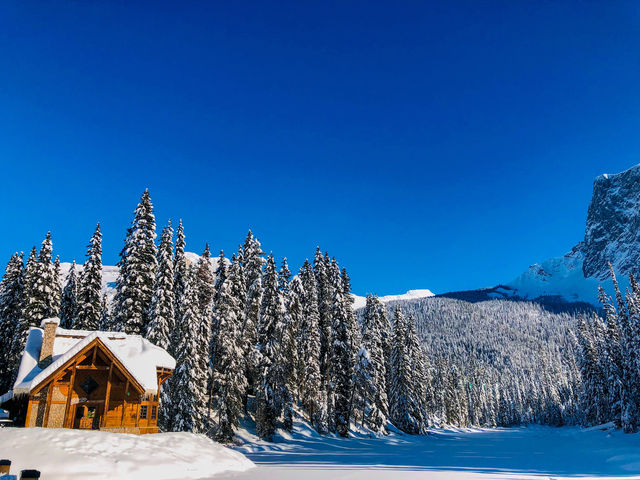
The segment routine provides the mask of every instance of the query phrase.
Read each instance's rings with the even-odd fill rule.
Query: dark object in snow
[[[1,461],[0,459],[0,474],[9,474],[10,472],[11,460],[6,459],[2,459]]]
[[[40,478],[40,471],[36,470],[22,470],[21,472],[20,479],[23,480],[36,480]]]

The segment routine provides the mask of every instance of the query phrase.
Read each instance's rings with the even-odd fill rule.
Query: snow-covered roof
[[[154,345],[147,340],[137,335],[129,335],[119,332],[109,332],[74,330],[70,330],[57,327],[53,348],[52,363],[42,370],[38,365],[38,361],[43,339],[43,330],[31,326],[13,390],[13,395],[28,394],[52,374],[75,356],[85,347],[98,338],[120,362],[132,376],[144,389],[146,395],[157,394],[157,367],[175,369],[175,360],[163,349]]]

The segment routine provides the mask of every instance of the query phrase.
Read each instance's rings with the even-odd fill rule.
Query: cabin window
[[[89,395],[99,386],[97,382],[91,377],[90,377],[83,381],[80,385],[80,387]]]
[[[145,405],[142,405],[140,408],[140,418],[142,419],[146,419],[147,417],[147,408],[149,408]]]
[[[156,406],[152,406],[151,415],[151,419],[156,419],[157,415],[157,408]]]

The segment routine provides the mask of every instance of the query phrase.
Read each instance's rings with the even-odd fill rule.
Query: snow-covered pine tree
[[[59,283],[55,277],[55,267],[52,261],[52,246],[50,231],[44,240],[36,261],[34,263],[35,255],[35,248],[27,263],[27,268],[25,276],[25,294],[24,317],[28,325],[33,326],[39,326],[43,319],[52,317],[58,315],[59,307],[59,294],[57,290]]]
[[[200,317],[199,330],[199,334],[201,345],[201,350],[200,357],[203,362],[202,367],[205,371],[209,369],[209,364],[211,340],[211,320],[213,309],[213,303],[215,291],[215,280],[212,271],[211,256],[208,242],[196,266],[196,276],[198,295],[198,306]]]
[[[197,280],[194,271],[188,273],[185,282],[183,294],[180,300],[181,307],[181,316],[177,321],[178,355],[176,368],[170,384],[171,399],[167,414],[171,420],[170,428],[176,431],[185,431],[199,433],[205,430],[204,413],[206,389],[206,372],[201,371],[199,327],[200,316],[198,298]]]
[[[5,392],[10,389],[15,379],[15,373],[18,367],[24,339],[26,335],[27,326],[22,315],[24,287],[24,274],[23,253],[16,253],[11,256],[0,284],[0,391]]]
[[[43,318],[43,310],[39,301],[38,301],[36,289],[38,277],[38,263],[36,247],[33,246],[27,260],[24,272],[24,293],[22,305],[22,316],[25,327],[24,331],[25,337],[21,341],[26,340],[26,333],[29,326],[36,326]]]
[[[213,369],[211,394],[217,414],[217,427],[215,436],[218,441],[227,442],[232,441],[234,434],[234,428],[238,426],[243,407],[243,399],[247,386],[243,364],[239,361],[243,354],[243,343],[241,335],[241,331],[244,320],[244,298],[246,294],[246,289],[242,264],[234,257],[225,279],[217,290],[217,298],[214,314],[219,333],[216,337],[212,362]]]
[[[272,440],[283,406],[286,395],[286,380],[285,367],[282,360],[281,338],[284,325],[284,315],[281,295],[278,286],[278,276],[274,257],[271,253],[267,260],[262,283],[263,289],[259,318],[258,333],[258,343],[259,365],[258,370],[260,374],[256,398],[257,403],[256,422],[257,433],[262,438],[268,441]]]
[[[385,328],[386,320],[383,316],[383,308],[376,295],[367,295],[362,327],[362,340],[357,363],[355,379],[356,396],[359,413],[361,417],[361,423],[376,432],[385,432],[388,420],[388,404],[386,378],[387,380],[385,354],[383,347],[382,333]],[[355,411],[354,417],[358,416]]]
[[[390,404],[391,420],[396,427],[409,434],[418,434],[422,432],[423,420],[420,415],[420,400],[415,389],[415,378],[412,370],[413,362],[409,345],[410,327],[399,306],[397,306],[394,313],[394,326],[392,348],[392,366],[393,372]]]
[[[245,304],[245,321],[242,334],[244,342],[245,353],[243,357],[246,364],[246,371],[250,389],[258,388],[261,376],[258,372],[258,353],[256,348],[258,333],[258,326],[262,296],[262,280],[264,260],[260,243],[250,230],[243,245],[242,257],[246,287],[247,288]]]
[[[54,307],[53,316],[59,316],[60,312],[61,298],[62,291],[61,276],[61,265],[60,260],[58,255],[57,255],[54,262],[53,275],[53,299],[52,299]]]
[[[116,284],[116,291],[113,314],[115,322],[119,329],[130,334],[143,334],[146,330],[157,265],[155,239],[155,218],[153,212],[153,207],[148,190],[145,190],[135,211],[134,219],[127,232],[124,247],[120,253],[119,274]]]
[[[323,388],[327,389],[328,385],[328,360],[330,347],[332,323],[332,313],[333,293],[330,278],[330,262],[327,255],[323,256],[318,246],[315,253],[313,267],[316,280],[316,287],[318,298],[319,324],[320,334],[320,371],[323,384]]]
[[[147,326],[146,337],[149,341],[158,346],[165,349],[169,349],[170,337],[175,325],[174,310],[175,303],[174,292],[173,238],[173,231],[170,220],[162,232],[160,244],[158,251],[158,261],[149,316],[150,320]]]
[[[350,426],[354,368],[353,337],[354,330],[353,325],[354,320],[351,308],[351,299],[344,293],[347,289],[343,283],[348,281],[348,277],[342,276],[337,263],[333,260],[331,266],[331,282],[333,287],[332,318],[332,334],[330,354],[329,377],[330,406],[333,410],[333,416],[330,420],[336,431],[341,437],[348,437]]]
[[[294,399],[297,395],[298,378],[298,354],[297,343],[298,331],[303,317],[301,298],[292,290],[302,291],[301,280],[297,277],[291,280],[291,274],[285,257],[278,276],[280,293],[284,303],[284,316],[280,343],[281,347],[281,361],[284,367],[285,385],[283,392],[283,428],[290,432],[293,428],[294,406]]]
[[[63,328],[70,328],[74,325],[78,310],[78,279],[76,273],[76,264],[74,259],[69,269],[65,286],[62,292],[60,311],[60,326]]]
[[[100,326],[102,311],[102,235],[100,229],[100,224],[98,223],[87,247],[86,260],[80,278],[78,290],[78,309],[75,322],[73,328],[88,330],[97,330]]]
[[[104,331],[108,331],[112,323],[111,317],[110,304],[109,299],[107,293],[104,293],[102,297],[101,310],[101,316],[99,330]]]
[[[302,306],[303,312],[298,334],[298,344],[300,364],[299,368],[300,374],[300,392],[302,403],[314,428],[321,433],[326,433],[328,429],[327,418],[327,404],[326,391],[322,387],[322,380],[320,370],[320,337],[317,286],[314,272],[310,263],[306,260],[300,272],[301,284],[295,283],[292,287],[292,291],[302,299]]]
[[[176,318],[181,316],[179,301],[183,294],[186,278],[188,275],[188,268],[185,254],[186,242],[182,220],[180,220],[176,233],[176,238],[175,251],[173,260],[174,268],[174,296],[175,300],[174,313]],[[172,353],[170,348],[169,353]]]
[[[422,432],[428,427],[427,410],[427,401],[429,401],[431,380],[428,371],[428,362],[424,351],[419,341],[416,331],[414,317],[410,314],[407,321],[407,347],[412,363],[411,369],[412,373],[413,388],[416,397],[415,400],[417,409],[415,415],[420,421],[420,428]],[[467,396],[462,376],[460,378],[460,390],[462,393],[462,404],[461,425],[466,425],[468,422],[468,416]]]

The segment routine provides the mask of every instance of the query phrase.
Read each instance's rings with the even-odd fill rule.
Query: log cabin
[[[26,427],[40,427],[102,430],[116,432],[142,434],[158,432],[159,395],[162,385],[172,374],[176,362],[165,350],[152,344],[140,336],[114,332],[86,331],[59,328],[59,318],[44,319],[39,329],[31,326],[13,390],[0,397],[0,405],[9,410],[14,418]]]

